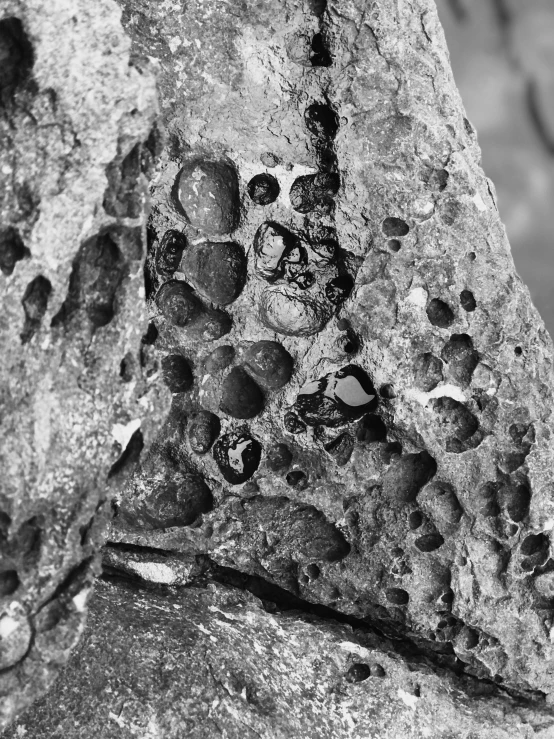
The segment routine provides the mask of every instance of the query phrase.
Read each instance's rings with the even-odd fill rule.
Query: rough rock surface
[[[36,739],[132,739],[204,739],[212,736],[233,739],[290,739],[298,737],[325,739],[400,739],[454,739],[527,739],[552,737],[552,718],[501,695],[494,685],[434,672],[426,660],[416,654],[400,657],[394,643],[374,633],[294,612],[267,613],[257,599],[239,590],[212,584],[206,589],[192,588],[144,592],[117,581],[112,584],[98,583],[83,639],[51,693],[3,734],[6,739],[29,737]]]
[[[147,296],[161,352],[185,355],[195,379],[190,391],[174,395],[173,408],[159,442],[121,498],[111,537],[115,542],[207,557],[220,565],[264,578],[311,602],[378,624],[383,630],[417,644],[437,661],[541,701],[553,691],[551,531],[554,527],[552,463],[552,344],[515,270],[490,183],[481,170],[479,145],[453,82],[443,37],[432,1],[366,3],[361,0],[225,4],[195,1],[170,8],[139,0],[122,1],[125,27],[134,39],[134,57],[159,59],[161,102],[168,140],[152,190]],[[170,276],[157,270],[168,231],[183,232],[187,250],[206,240],[239,244],[248,258],[248,278],[236,300],[221,307],[195,291],[185,258]],[[191,525],[164,529],[131,514],[147,502],[155,519],[157,494],[163,504],[168,469],[205,481],[214,505]],[[281,389],[263,388],[251,374],[243,389],[249,417],[232,411],[224,396],[228,375],[247,377],[249,347],[261,340],[278,341],[295,361],[292,376]],[[210,453],[198,455],[187,444],[187,420],[202,409],[219,416],[221,436]],[[227,364],[214,368],[211,354],[220,346],[232,347]],[[275,445],[287,447],[286,463],[274,470]],[[223,213],[207,231],[202,212]],[[226,192],[228,200],[215,209],[213,201]]]
[[[145,199],[156,146],[156,135],[151,133],[156,111],[153,75],[129,65],[129,40],[122,31],[118,6],[106,0],[94,2],[0,0],[0,342],[0,406],[0,728],[47,687],[82,631],[86,606],[109,513],[107,475],[134,433],[135,442],[145,443],[165,402],[163,388],[151,392],[147,370],[140,365],[141,338],[147,329],[142,275]],[[121,479],[125,466],[125,456],[113,470],[113,480]]]

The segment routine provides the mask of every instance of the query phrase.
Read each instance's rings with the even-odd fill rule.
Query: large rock
[[[553,719],[540,708],[517,704],[495,686],[436,672],[416,653],[404,661],[395,650],[394,643],[371,632],[295,612],[267,613],[257,599],[236,589],[217,586],[148,592],[115,580],[112,584],[99,583],[82,641],[51,693],[13,724],[4,739],[21,737],[79,739],[183,739],[210,739],[223,736],[233,739],[347,738],[352,739],[409,737],[499,739],[552,737]],[[150,564],[163,578],[164,564]]]
[[[129,42],[121,28],[118,7],[108,0],[94,2],[0,0],[0,338],[1,347],[0,492],[0,728],[48,686],[82,631],[86,608],[109,510],[107,474],[133,436],[135,447],[146,443],[166,400],[147,384],[145,361],[151,348],[140,343],[147,329],[142,274],[145,197],[158,144],[154,126],[156,108],[152,74],[130,65]],[[132,448],[113,470],[112,480],[122,479]]]
[[[452,79],[445,42],[432,0],[415,0],[410,4],[350,1],[223,4],[197,1],[169,8],[141,0],[122,0],[125,26],[133,38],[135,59],[155,56],[160,66],[161,103],[168,139],[152,197],[149,307],[159,332],[156,345],[167,354],[184,353],[194,369],[192,390],[176,398],[166,431],[119,502],[126,514],[114,519],[113,542],[209,556],[220,565],[265,578],[308,600],[378,624],[444,663],[533,697],[554,691],[550,546],[554,517],[552,438],[552,343],[515,270],[490,183],[482,172],[475,130],[467,118]],[[189,284],[184,262],[171,276],[194,309],[178,325],[155,299],[167,276],[155,271],[166,230],[182,231],[190,244],[205,237],[197,213],[235,211],[240,199],[240,220],[213,226],[219,238],[230,238],[248,254],[248,279],[237,300],[217,309]],[[284,388],[264,391],[264,402],[247,421],[226,412],[220,400],[230,372],[242,377],[252,344],[265,340],[278,341],[294,359],[294,371]],[[213,497],[213,510],[199,515],[192,525],[165,529],[144,526],[127,511],[153,498],[169,464],[205,482]],[[187,419],[202,409],[219,415],[223,440],[210,454],[196,455],[187,444]],[[220,345],[235,347],[226,367],[207,372],[208,356]],[[271,449],[283,443],[293,456],[288,465],[275,471]],[[266,174],[278,180],[271,199],[258,197],[258,176]],[[193,180],[199,164],[228,178],[226,183]],[[271,224],[271,240],[254,248],[261,224]],[[231,191],[234,202],[215,202]],[[258,270],[260,254],[271,269]],[[226,445],[226,466],[221,464],[221,444]]]

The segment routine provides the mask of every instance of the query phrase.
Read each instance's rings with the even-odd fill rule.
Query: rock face
[[[154,500],[159,472],[169,458],[184,473],[204,480],[213,497],[213,508],[188,526],[148,530],[138,520],[115,518],[111,540],[173,552],[208,555],[216,564],[261,577],[307,600],[377,624],[409,643],[418,643],[436,661],[534,698],[554,691],[550,546],[554,510],[552,440],[552,344],[522,282],[517,277],[495,203],[493,187],[480,169],[480,150],[452,80],[442,32],[431,0],[417,0],[410,4],[356,1],[245,3],[236,8],[213,1],[160,10],[154,2],[120,0],[137,61],[152,55],[160,64],[161,106],[168,139],[151,197],[148,305],[158,333],[156,345],[165,354],[185,353],[193,368],[194,386],[175,398],[169,423],[176,432],[164,436],[119,500]],[[247,278],[235,300],[212,304],[205,287],[187,273],[187,248],[209,250],[210,243],[236,243],[247,256]],[[292,358],[292,373],[282,387],[265,386],[251,369],[252,346],[275,341]],[[203,410],[218,416],[221,435],[208,454],[189,448],[187,426]],[[180,265],[168,279],[155,265],[167,233],[182,232],[186,245]],[[170,289],[188,304],[192,318],[176,321],[159,296]],[[275,445],[287,447],[286,463],[275,465]]]
[[[165,407],[164,392],[149,389],[144,362],[151,348],[140,341],[147,328],[142,275],[145,190],[159,146],[154,126],[156,110],[152,75],[129,65],[129,42],[122,31],[117,6],[106,0],[94,3],[54,0],[48,3],[0,1],[0,333],[1,337],[0,500],[0,728],[49,685],[83,629],[85,610],[109,513],[107,475],[130,441],[144,446]],[[112,471],[112,481],[121,480],[130,461],[131,444]]]
[[[99,583],[82,642],[51,694],[20,719],[3,736],[8,739],[31,735],[35,739],[50,739],[58,734],[68,739],[110,739],[115,738],[169,739],[217,737],[279,739],[333,737],[395,739],[402,736],[448,739],[462,734],[480,739],[507,739],[551,736],[551,719],[539,710],[531,710],[502,695],[495,686],[433,672],[417,654],[402,660],[392,642],[371,632],[295,612],[267,613],[255,597],[238,590],[213,584],[208,589],[188,588],[176,591],[141,591],[117,581],[112,584]],[[168,572],[162,561],[149,570],[162,577]]]

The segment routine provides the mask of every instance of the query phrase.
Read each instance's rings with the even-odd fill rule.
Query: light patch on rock
[[[0,638],[7,639],[17,630],[19,626],[19,622],[12,617],[8,615],[4,615],[0,620]]]
[[[399,688],[397,692],[402,701],[410,708],[415,711],[418,699],[417,697],[407,692],[400,688]]]
[[[412,303],[418,307],[424,308],[427,302],[428,294],[426,290],[422,286],[414,289],[410,292],[406,298],[406,302]]]
[[[176,579],[176,575],[170,566],[162,563],[148,562],[128,562],[128,567],[141,577],[142,579],[162,584],[170,584],[174,583]]]
[[[418,402],[423,406],[426,406],[430,400],[437,399],[443,397],[448,397],[462,403],[466,401],[465,395],[459,387],[451,384],[445,384],[438,387],[428,393],[427,393],[413,389],[409,389],[406,393],[407,397]]]
[[[141,419],[135,419],[126,424],[114,424],[112,431],[112,436],[120,445],[122,449],[126,448],[132,436],[141,426]]]

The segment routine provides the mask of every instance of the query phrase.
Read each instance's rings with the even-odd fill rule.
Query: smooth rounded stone
[[[331,427],[339,426],[359,418],[375,408],[377,401],[377,395],[372,383],[366,372],[356,365],[350,365],[334,373],[327,375],[320,379],[309,383],[302,388],[297,397],[294,408],[302,420],[309,425],[314,426],[322,425]]]
[[[197,519],[200,514],[209,512],[213,507],[213,499],[211,491],[201,476],[194,473],[186,473],[174,478],[165,480],[155,491],[148,501],[148,512],[142,511],[143,517],[154,529],[158,529],[181,526],[189,526]]]
[[[266,222],[259,227],[254,238],[254,250],[256,257],[256,268],[260,275],[269,281],[273,281],[283,276],[284,267],[281,262],[288,257],[288,262],[296,260],[306,262],[302,257],[305,253],[299,237],[281,225],[273,222]]]
[[[163,276],[170,276],[176,271],[180,264],[182,256],[187,246],[187,241],[185,235],[176,230],[170,229],[164,234],[156,252],[156,257],[155,262],[158,273]]]
[[[183,259],[182,268],[187,278],[196,290],[209,300],[216,304],[225,305],[232,303],[240,294],[245,285],[247,274],[247,260],[242,247],[234,242],[224,242],[220,243],[204,242],[190,247],[186,252]]]
[[[234,166],[224,161],[212,161],[199,157],[184,165],[175,182],[174,197],[177,205],[192,226],[207,236],[221,235],[230,233],[236,229],[239,223],[240,215],[239,184]]]
[[[460,520],[464,512],[453,488],[450,484],[442,482],[437,482],[425,487],[418,497],[419,504],[430,512],[434,520],[448,524],[457,524]]]
[[[224,369],[230,365],[234,359],[236,353],[234,347],[230,345],[223,345],[216,348],[205,360],[205,369],[210,374],[214,374]]]
[[[31,644],[32,632],[30,622],[24,611],[23,607],[15,601],[8,606],[0,611],[0,671],[11,667],[18,663],[27,653]]]
[[[268,289],[262,294],[259,308],[260,318],[265,326],[283,335],[290,336],[308,336],[316,334],[323,329],[332,316],[332,308],[330,304],[325,305],[312,296],[297,292],[291,285],[279,285]]]
[[[268,468],[273,471],[276,472],[288,469],[292,463],[293,455],[288,446],[284,443],[280,443],[275,445],[268,451],[266,460]]]
[[[164,317],[172,324],[179,327],[185,327],[197,318],[202,311],[202,307],[198,299],[194,294],[191,287],[182,281],[174,280],[165,283],[157,293],[155,301],[157,306]]]
[[[264,397],[263,393],[255,381],[246,373],[242,367],[235,367],[229,373],[223,381],[221,398],[219,407],[221,411],[237,419],[247,419],[252,418],[260,413],[264,405]]]
[[[240,433],[234,432],[220,437],[213,447],[213,456],[224,479],[232,485],[239,485],[250,479],[257,469],[260,463],[262,448],[259,442],[246,433]]]
[[[293,371],[293,359],[286,349],[278,342],[266,340],[258,341],[246,350],[244,357],[244,363],[247,370],[258,380],[273,390],[282,388],[288,383]]]
[[[280,189],[279,183],[273,175],[266,173],[260,173],[251,179],[247,187],[248,193],[252,201],[258,205],[265,206],[275,201],[279,195]]]
[[[196,453],[201,455],[207,453],[213,444],[220,432],[221,427],[219,418],[214,414],[208,411],[199,411],[192,416],[188,428],[188,438],[191,449]]]
[[[162,373],[163,381],[172,393],[179,393],[188,391],[192,387],[194,380],[192,370],[186,358],[178,354],[165,356],[161,362]]]
[[[204,307],[198,318],[193,323],[190,328],[190,333],[207,342],[216,341],[229,333],[233,326],[232,318],[223,310]]]

